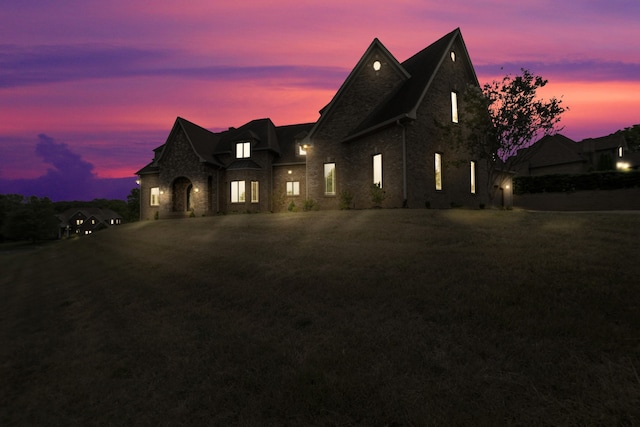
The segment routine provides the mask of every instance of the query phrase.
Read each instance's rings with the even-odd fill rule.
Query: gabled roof
[[[581,163],[587,161],[580,153],[581,149],[579,144],[564,135],[558,134],[545,136],[529,147],[518,151],[518,156],[529,162],[531,168],[572,163]]]
[[[274,163],[275,164],[300,163],[305,161],[304,157],[297,156],[297,145],[301,143],[308,134],[314,125],[314,123],[306,123],[304,124],[297,124],[277,127],[276,130],[281,149],[280,156]]]
[[[605,136],[596,138],[588,138],[581,141],[579,143],[582,147],[583,151],[587,152],[591,151],[595,151],[615,149],[619,147],[627,147],[626,139],[624,137],[622,133],[616,133]]]
[[[400,64],[379,40],[375,39],[362,57],[359,62],[328,105],[321,112],[322,116],[310,133],[311,137],[333,105],[337,103],[342,93],[363,65],[364,60],[374,48],[381,49],[388,57],[390,63],[403,77],[403,81],[394,92],[381,101],[379,105],[360,123],[355,126],[344,140],[352,140],[372,131],[404,119],[415,119],[419,108],[432,82],[443,62],[448,58],[455,42],[459,42],[462,47],[462,51],[457,51],[457,61],[462,62],[477,85],[478,80],[470,60],[460,29],[456,28],[452,31]]]
[[[252,150],[270,150],[279,153],[280,149],[276,132],[276,128],[272,121],[268,118],[264,118],[251,121],[237,129],[232,128],[227,131],[220,133],[220,139],[215,149],[215,155],[233,153],[235,144],[241,142],[252,142]]]
[[[57,216],[61,221],[66,223],[74,216],[79,213],[86,219],[93,217],[98,221],[105,222],[111,219],[123,219],[121,215],[110,209],[104,209],[92,207],[85,208],[70,208],[59,214]]]
[[[213,149],[219,139],[219,135],[197,125],[178,116],[164,146],[158,147],[163,149],[155,160],[144,168],[140,170],[137,174],[152,173],[154,166],[157,166],[157,162],[161,160],[164,154],[166,147],[179,131],[183,131],[194,152],[201,162],[208,163],[221,167],[221,164],[217,161],[213,155]]]
[[[477,84],[477,77],[471,63],[460,29],[456,29],[449,33],[400,64],[410,77],[395,93],[381,104],[377,110],[355,128],[347,138],[347,140],[353,139],[376,129],[405,118],[416,119],[417,111],[425,96],[438,70],[442,64],[449,56],[456,39],[460,41],[463,48],[463,52],[457,52],[457,61],[464,62]]]

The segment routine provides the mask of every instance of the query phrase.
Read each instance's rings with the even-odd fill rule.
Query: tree
[[[569,109],[562,106],[562,100],[553,97],[547,101],[537,98],[537,91],[549,82],[523,68],[520,75],[507,75],[500,81],[495,80],[482,86],[468,86],[464,93],[461,111],[465,125],[464,130],[459,127],[454,141],[463,149],[476,159],[485,161],[487,166],[487,183],[492,200],[495,195],[495,185],[500,185],[506,177],[503,172],[511,171],[520,163],[527,158],[517,155],[519,150],[530,146],[534,139],[547,135],[552,135],[562,130],[558,125],[562,114]]]
[[[41,240],[51,239],[57,236],[59,221],[55,214],[53,203],[47,198],[39,198],[34,196],[24,199],[20,196],[21,201],[17,204],[12,204],[12,208],[7,214],[3,229],[5,237],[15,240],[30,240],[34,242]]]
[[[631,127],[628,127],[622,130],[615,133],[621,133],[624,137],[627,143],[628,148],[629,152],[640,152],[640,124],[636,124]]]
[[[130,193],[127,197],[127,204],[128,210],[127,221],[131,222],[140,220],[140,189],[136,187],[132,189]]]

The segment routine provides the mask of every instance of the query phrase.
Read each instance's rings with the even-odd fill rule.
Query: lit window
[[[623,157],[623,148],[624,147],[620,146],[618,148],[618,157]]]
[[[95,225],[96,222],[95,219],[92,219],[91,221],[92,225]]]
[[[114,221],[115,223],[114,219],[110,219],[110,224],[113,225],[114,225]]]
[[[375,71],[379,71],[381,68],[381,62],[377,60],[373,62],[373,68]]]
[[[77,219],[76,221],[76,225],[80,225],[83,224],[84,221],[81,219]]]
[[[236,158],[249,158],[250,156],[250,142],[243,142],[241,143],[237,143],[236,146]]]
[[[456,60],[456,55],[454,51],[451,51],[450,55],[452,62],[455,62]]]
[[[160,194],[159,187],[152,187],[150,193],[150,205],[153,206],[159,206],[159,196]]]
[[[442,161],[441,154],[439,153],[435,153],[435,189],[438,190],[442,190]]]
[[[470,161],[470,190],[472,194],[476,194],[476,172],[475,167],[476,165],[474,161]]]
[[[301,144],[297,147],[299,147],[299,155],[304,156],[308,155],[307,154],[306,147],[307,147],[306,144]]]
[[[451,104],[452,122],[454,123],[458,123],[458,110],[457,93],[455,92],[451,92]]]
[[[245,203],[245,181],[231,181],[231,203]]]
[[[335,182],[335,163],[325,163],[324,166],[325,191],[325,195],[336,195]]]
[[[378,154],[373,156],[373,184],[377,185],[378,187],[382,188],[382,154]]]
[[[286,194],[289,196],[298,196],[299,194],[300,188],[298,180],[293,182],[287,182],[286,185]]]
[[[251,202],[254,203],[258,203],[259,201],[259,182],[257,181],[251,181]]]

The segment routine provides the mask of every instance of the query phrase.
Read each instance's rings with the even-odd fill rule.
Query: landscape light
[[[619,170],[626,170],[630,169],[631,166],[630,163],[626,162],[617,162],[616,164],[616,168]]]

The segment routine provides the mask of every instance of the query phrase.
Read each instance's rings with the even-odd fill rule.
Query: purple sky
[[[239,1],[142,2],[137,0],[79,1],[5,0],[0,23],[0,193],[15,192],[60,200],[126,197],[135,184],[133,173],[151,159],[153,149],[164,142],[177,115],[215,131],[243,124],[253,119],[269,117],[278,125],[314,121],[376,36],[400,62],[459,26],[481,83],[488,82],[525,67],[549,80],[542,97],[559,96],[570,109],[563,117],[564,134],[574,140],[603,136],[640,122],[640,2],[636,0],[595,0],[518,2],[511,0],[465,1],[398,0],[385,2],[332,0],[314,1]]]

